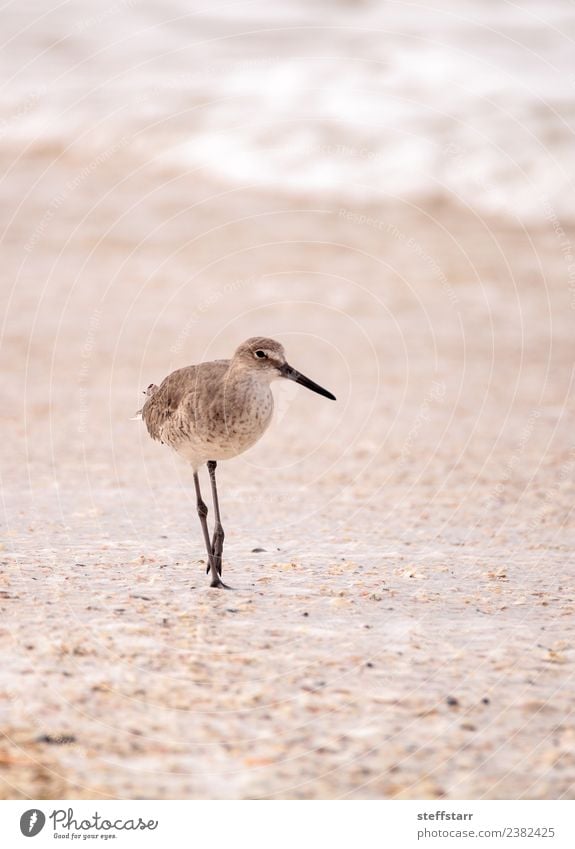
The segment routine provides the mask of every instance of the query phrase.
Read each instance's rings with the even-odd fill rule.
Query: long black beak
[[[323,396],[332,400],[336,400],[334,395],[286,363],[279,369],[282,376],[299,384]]]

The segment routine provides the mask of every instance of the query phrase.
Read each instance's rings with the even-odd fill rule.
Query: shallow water
[[[277,191],[374,203],[399,197],[418,203],[451,193],[482,211],[506,213],[533,221],[550,216],[546,203],[561,217],[573,215],[566,186],[574,177],[575,65],[571,40],[575,31],[575,12],[570,4],[558,0],[514,3],[442,1],[431,7],[398,2],[234,2],[212,7],[176,0],[167,3],[117,2],[104,7],[82,0],[55,8],[49,2],[13,4],[3,11],[2,86],[0,92],[0,139],[7,161],[25,146],[54,148],[62,156],[89,161],[127,147],[133,162],[152,162],[158,173],[197,168],[203,177],[232,185],[254,185]]]

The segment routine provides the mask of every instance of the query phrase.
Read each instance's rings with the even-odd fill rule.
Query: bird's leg
[[[214,531],[212,539],[212,550],[218,574],[221,576],[222,572],[222,554],[225,535],[221,522],[215,472],[217,465],[216,461],[208,461],[207,465],[210,478],[215,517]]]
[[[205,544],[208,555],[208,567],[212,575],[211,587],[216,587],[227,588],[220,578],[217,570],[210,540],[207,522],[207,514],[208,510],[206,505],[202,498],[197,471],[194,470],[194,480],[197,502],[197,510],[201,525]]]

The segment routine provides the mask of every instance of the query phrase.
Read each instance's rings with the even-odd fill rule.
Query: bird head
[[[252,337],[241,344],[237,349],[234,355],[234,362],[239,364],[244,368],[248,368],[253,373],[270,382],[275,379],[282,378],[291,380],[319,394],[332,400],[336,400],[334,395],[289,365],[286,359],[283,346],[275,340],[265,337]]]

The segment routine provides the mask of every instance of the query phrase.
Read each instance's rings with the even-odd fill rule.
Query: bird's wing
[[[149,433],[152,438],[164,442],[167,435],[171,432],[173,436],[177,436],[183,425],[182,416],[183,411],[194,410],[195,400],[202,382],[203,373],[205,368],[220,367],[224,372],[229,364],[229,360],[220,360],[179,369],[168,375],[154,393],[149,396],[142,409],[142,418],[145,422]]]

